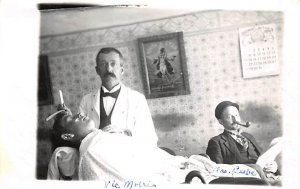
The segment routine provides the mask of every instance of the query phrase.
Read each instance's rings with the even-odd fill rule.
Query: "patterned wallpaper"
[[[241,115],[244,120],[252,122],[252,126],[246,130],[256,136],[259,143],[266,148],[271,139],[282,134],[281,123],[281,75],[249,79],[242,78],[238,31],[239,27],[252,26],[256,24],[265,24],[274,23],[276,27],[278,40],[278,47],[280,54],[282,49],[283,17],[281,12],[237,11],[210,11],[206,12],[198,12],[181,16],[152,21],[85,31],[80,31],[68,34],[53,36],[42,36],[40,40],[40,53],[49,55],[49,64],[55,104],[58,104],[58,89],[63,90],[65,102],[75,113],[83,95],[98,88],[100,81],[95,71],[95,57],[97,50],[104,46],[115,46],[122,52],[125,58],[125,72],[123,76],[123,84],[143,93],[143,84],[141,78],[141,66],[139,62],[137,43],[137,38],[173,32],[183,31],[191,94],[173,97],[167,97],[147,100],[152,114],[159,140],[159,145],[170,148],[180,155],[187,155],[204,153],[209,139],[223,131],[223,127],[218,123],[214,116],[214,108],[220,101],[231,100],[239,103],[241,107]],[[50,146],[47,140],[49,130],[54,122],[45,122],[45,118],[55,111],[55,105],[39,107],[38,120],[38,165],[46,164],[50,155]]]

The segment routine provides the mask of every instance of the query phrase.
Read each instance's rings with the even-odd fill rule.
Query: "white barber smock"
[[[158,140],[151,115],[147,102],[144,95],[125,86],[126,85],[121,84],[121,89],[114,108],[111,118],[111,124],[118,129],[127,129],[131,131],[133,137],[139,139],[144,143],[148,145],[157,145],[157,140]],[[82,100],[79,107],[79,112],[87,116],[95,122],[96,126],[100,126],[100,88],[98,91],[85,95]]]

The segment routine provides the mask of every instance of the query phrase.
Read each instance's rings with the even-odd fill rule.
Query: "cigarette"
[[[60,102],[60,104],[64,104],[64,100],[63,97],[62,92],[63,91],[59,90]]]

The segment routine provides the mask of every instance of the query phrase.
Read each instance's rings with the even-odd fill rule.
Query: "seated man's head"
[[[61,113],[57,118],[54,124],[53,129],[54,134],[61,139],[67,143],[65,144],[71,143],[78,144],[90,133],[95,129],[95,125],[94,121],[85,116],[81,114],[78,114],[72,115],[65,113]]]
[[[236,121],[240,122],[241,120],[239,113],[239,105],[235,103],[228,101],[224,101],[220,103],[219,103],[216,108],[215,111],[215,116],[218,120],[220,124],[224,126],[225,129],[230,130],[239,130],[241,126],[235,123]]]

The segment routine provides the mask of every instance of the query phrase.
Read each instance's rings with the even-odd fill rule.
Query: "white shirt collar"
[[[118,84],[111,89],[113,90],[110,90],[110,91],[103,86],[102,87],[102,88],[105,93],[109,92],[107,93],[112,93],[120,89],[121,85],[120,83]]]
[[[226,129],[224,130],[231,134],[240,135],[241,133],[239,131],[235,130],[230,130]]]

